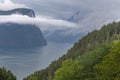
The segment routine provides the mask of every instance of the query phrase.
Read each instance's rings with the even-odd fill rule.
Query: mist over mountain
[[[67,20],[71,22],[78,22],[78,27],[80,27],[76,29],[72,28],[74,29],[72,30],[70,35],[75,33],[79,33],[84,32],[86,33],[91,31],[95,29],[100,29],[100,27],[104,24],[110,23],[110,22],[118,20],[120,15],[120,11],[118,6],[120,5],[120,1],[118,0],[110,0],[112,1],[106,0],[102,0],[98,1],[94,0],[88,1],[90,0],[74,0],[76,1],[62,0],[58,1],[54,0],[33,0],[35,1],[29,0],[12,0],[13,2],[21,4],[25,4],[27,6],[31,7],[35,11],[37,15],[40,15],[49,16],[56,19],[60,19]],[[77,13],[79,13],[78,17],[77,14]],[[0,0],[1,1],[3,0]]]
[[[43,33],[45,36],[46,40],[53,42],[64,43],[73,43],[77,41],[81,38],[82,38],[83,35],[85,35],[85,33],[80,33],[76,35],[66,35],[63,33],[67,32],[68,28],[66,29],[64,29],[56,30],[52,33],[48,31],[44,31]],[[51,34],[50,35],[50,33],[51,33]]]
[[[60,29],[56,30],[51,33],[50,31],[46,31],[42,33],[45,35],[47,36],[45,36],[47,40],[55,42],[71,43],[73,43],[77,41],[81,38],[82,38],[82,35],[83,37],[86,33],[87,32],[82,32],[82,31],[76,34],[74,34],[74,31],[72,34],[72,30],[77,29],[75,28],[69,28],[65,29]],[[76,24],[83,20],[84,20],[84,19],[89,11],[90,12],[92,11],[82,10],[81,11],[77,11],[68,16],[63,18],[63,20],[65,20],[71,22],[76,23]],[[70,32],[71,30],[71,34]]]
[[[20,48],[21,49],[22,48],[22,49],[26,49],[26,48],[37,48],[37,47],[41,47],[47,45],[47,43],[46,40],[44,38],[40,29],[37,25],[33,24],[35,21],[32,21],[32,18],[35,18],[36,17],[35,12],[31,9],[25,7],[24,8],[20,7],[20,5],[18,6],[18,4],[15,4],[11,2],[10,0],[5,0],[4,5],[0,5],[0,6],[4,6],[8,4],[12,6],[11,9],[8,9],[9,7],[5,9],[0,9],[0,17],[1,17],[1,21],[0,21],[0,48],[5,48],[5,49],[16,49],[16,48]],[[18,17],[16,17],[16,15],[13,14],[17,14]],[[24,21],[24,19],[28,20],[28,21]],[[28,20],[29,18],[30,20]],[[28,22],[31,21],[31,22]],[[25,22],[25,23],[22,23]],[[33,22],[33,23],[30,23]],[[26,17],[24,18],[24,17]],[[9,19],[9,18],[11,18]],[[2,20],[4,20],[2,21]],[[12,17],[11,16],[12,16]]]
[[[36,17],[39,16],[37,12],[37,14],[36,16],[35,13],[32,9],[31,9],[25,5],[16,3],[14,3],[10,0],[6,0],[2,3],[0,3],[0,19],[2,15],[2,19],[0,21],[3,22],[1,21],[6,22],[10,22],[15,23],[13,22],[17,23],[16,22],[20,24],[22,23],[25,24],[31,23],[36,25],[37,23],[38,28],[39,26],[45,36],[47,40],[58,42],[74,42],[78,40],[81,36],[81,31],[79,34],[72,36],[74,35],[67,35],[63,32],[67,32],[73,28],[75,28],[77,26],[75,22],[78,22],[79,20],[72,17],[71,19],[71,16],[73,15],[73,16],[77,14],[68,15],[70,16],[65,15],[68,17],[64,18],[64,15],[62,19],[60,18],[56,18],[58,17],[54,18],[54,17],[50,18],[38,17],[40,18]],[[17,16],[13,14],[21,15],[19,16],[15,17]],[[74,38],[74,39],[70,41],[70,38],[71,40],[73,36]],[[79,16],[84,13],[79,13],[81,14],[78,14]],[[32,8],[36,11],[37,7],[36,9]],[[67,36],[62,35],[64,34]],[[14,0],[12,1],[16,2]],[[83,17],[79,18],[82,19],[82,18]],[[59,39],[57,38],[58,36],[59,38]],[[42,30],[45,29],[47,30]],[[79,35],[80,33],[80,37]],[[15,19],[16,18],[18,19]],[[31,19],[32,18],[34,19]]]
[[[20,74],[22,74],[22,70],[26,69],[20,69],[22,65],[27,68],[31,71],[33,70],[32,66],[39,67],[48,61],[51,62],[49,59],[53,61],[49,66],[41,70],[40,70],[25,78],[22,80],[106,80],[116,80],[120,79],[120,63],[119,65],[120,59],[119,60],[120,54],[120,21],[120,9],[119,11],[120,0],[98,0],[100,1],[94,0],[53,0],[12,0],[17,3],[14,3],[10,0],[4,0],[3,3],[0,3],[0,50],[4,53],[4,49],[29,49],[28,51],[26,50],[22,53],[34,53],[30,57],[25,55],[21,56],[25,58],[21,58],[20,57],[19,53],[22,54],[21,52],[13,52],[19,56],[14,58],[9,57],[5,59],[3,53],[1,58],[5,60],[0,60],[4,64],[8,62],[7,66],[11,65],[15,67],[10,67]],[[59,52],[59,51],[65,49],[65,44],[72,44],[75,43],[72,48],[68,50],[67,54],[63,54],[60,58]],[[41,49],[40,48],[40,52],[34,48],[42,47],[47,45],[47,41],[50,43],[45,47]],[[54,59],[50,56],[55,56],[59,56],[59,59],[54,61],[52,59]],[[50,44],[58,43],[55,46]],[[15,59],[15,58],[20,58],[21,61]],[[57,45],[59,44],[63,44],[63,46]],[[53,54],[49,51],[55,51],[57,52],[52,52]],[[0,76],[0,80],[4,80],[4,78],[2,79]],[[22,64],[18,62],[25,62]],[[35,53],[39,54],[34,56]],[[38,59],[39,57],[39,61],[34,59]],[[32,64],[32,60],[35,64]],[[12,78],[9,75],[8,78]],[[26,67],[26,65],[29,66],[30,67]],[[25,72],[23,70],[23,75]],[[17,65],[17,67],[13,65]],[[11,73],[7,73],[8,75]],[[30,6],[31,8],[27,7]],[[5,75],[7,74],[2,74]]]
[[[72,28],[70,31],[70,29],[64,32],[65,35],[72,36],[74,34],[76,35],[82,33],[88,34],[86,33],[90,32],[95,29],[100,29],[103,24],[107,24],[114,21],[118,20],[120,16],[120,11],[118,6],[120,5],[120,1],[118,0],[110,0],[112,1],[106,0],[102,0],[98,1],[94,0],[88,1],[90,0],[77,0],[73,1],[65,0],[34,0],[34,2],[29,0],[12,0],[15,2],[24,3],[29,6],[33,8],[35,10],[37,14],[42,15],[53,17],[53,18],[67,20],[69,22],[73,22],[78,24],[78,28]],[[58,34],[62,35],[63,33],[63,31],[62,34],[60,33],[57,34],[60,35]],[[53,31],[51,34],[53,33],[53,35],[55,34]],[[67,43],[67,40],[66,41]]]

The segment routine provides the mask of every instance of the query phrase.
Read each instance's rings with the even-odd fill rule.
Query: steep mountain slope
[[[32,9],[22,8],[16,8],[16,9],[5,11],[0,10],[0,15],[6,15],[17,14],[26,15],[30,17],[33,17],[34,19],[35,15],[35,14],[33,10]]]
[[[101,44],[108,43],[108,44],[112,42],[110,41],[119,40],[120,38],[120,22],[114,22],[107,25],[105,25],[99,30],[95,30],[87,35],[85,36],[76,43],[75,43],[74,47],[70,49],[67,53],[68,54],[63,55],[62,57],[55,61],[50,64],[48,68],[47,66],[47,68],[40,71],[38,71],[24,79],[25,80],[53,80],[56,71],[61,68],[62,64],[65,60],[71,59],[74,60],[78,57],[84,54],[85,53],[90,52],[88,51],[93,51],[96,47],[96,46]],[[80,80],[79,78],[75,80]],[[65,80],[67,80],[66,78]],[[90,78],[89,80],[91,80]],[[99,58],[98,59],[99,61]]]
[[[119,80],[120,78],[120,52],[119,54],[120,50],[120,40],[115,41],[106,43],[103,43],[103,45],[95,46],[97,47],[93,50],[83,54],[83,55],[75,59],[76,60],[69,59],[63,62],[62,67],[55,72],[55,75],[53,80]]]
[[[47,44],[46,41],[43,36],[40,30],[37,26],[30,24],[25,24],[27,25],[23,24],[7,23],[3,23],[5,24],[0,24],[0,48],[14,48],[12,49],[17,48],[32,48],[39,47],[43,46]]]

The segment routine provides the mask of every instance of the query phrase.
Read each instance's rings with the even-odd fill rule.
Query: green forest
[[[0,80],[16,80],[16,77],[10,72],[12,71],[8,71],[4,68],[0,68]]]
[[[48,67],[42,70],[38,71],[37,71],[23,79],[24,80],[120,80],[120,22],[112,22],[112,23],[105,25],[99,30],[95,30],[89,33],[81,39],[76,43],[74,45],[68,52],[57,60],[52,62]],[[1,70],[0,75],[0,80],[16,80],[15,76],[9,71],[7,71],[4,69],[0,69]]]
[[[120,22],[112,22],[112,23],[105,25],[99,30],[95,30],[89,33],[81,39],[76,43],[74,45],[68,52],[57,60],[51,63],[47,68],[40,71],[37,71],[31,75],[23,79],[26,80],[120,80],[120,42]]]

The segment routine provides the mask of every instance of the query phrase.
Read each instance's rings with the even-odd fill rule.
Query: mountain
[[[75,11],[70,15],[65,18],[62,19],[72,22],[77,23],[78,23],[86,18],[86,16],[87,16],[91,13],[93,12],[90,10],[81,9],[77,11]]]
[[[60,30],[56,30],[51,34],[49,33],[52,33],[48,31],[44,31],[43,33],[45,36],[46,40],[53,42],[64,43],[73,43],[77,41],[84,35],[86,35],[84,33],[80,33],[75,35],[64,35],[67,30],[68,32],[68,29],[62,29]]]
[[[27,48],[33,48],[45,46],[47,44],[46,41],[43,36],[41,30],[35,25],[29,24],[25,24],[9,23],[3,23],[1,24],[0,25],[0,48],[9,48],[7,49],[11,48],[13,49],[20,48],[24,48],[22,49]]]
[[[41,31],[37,26],[30,23],[28,24],[20,24],[12,22],[8,22],[4,23],[0,23],[0,48],[6,48],[8,49],[13,48],[11,49],[21,48],[25,49],[26,48],[33,48],[45,46],[47,43],[43,36]],[[6,15],[16,14],[25,15],[30,17],[35,18],[35,14],[33,10],[32,9],[22,8],[16,8],[16,9],[5,11],[0,11],[0,14],[1,16]]]
[[[43,34],[45,34],[46,39],[50,41],[64,43],[73,43],[77,41],[81,38],[83,37],[81,36],[83,36],[87,33],[85,32],[81,32],[81,31],[77,34],[74,35],[74,32],[72,36],[72,34],[69,34],[65,35],[66,32],[72,31],[72,29],[67,29],[69,28],[65,29],[55,30],[55,31],[51,33],[48,31],[43,32]],[[76,10],[70,14],[62,17],[61,15],[62,18],[61,19],[74,23],[78,23],[85,19],[85,17],[89,15],[92,11],[91,10],[82,9],[78,10],[76,12]]]
[[[77,11],[77,12],[72,15],[72,16],[67,19],[69,21],[74,22],[78,22],[84,19],[84,16],[87,14],[84,14],[88,12],[83,12]]]
[[[33,18],[35,17],[35,14],[33,10],[32,9],[22,8],[17,8],[15,9],[6,11],[0,10],[0,15],[6,15],[17,14],[26,15]]]
[[[68,50],[67,54],[64,55],[57,60],[52,62],[48,67],[42,70],[36,72],[26,78],[23,79],[26,80],[116,80],[120,79],[119,75],[120,73],[120,63],[119,65],[120,58],[119,50],[120,52],[120,22],[114,22],[107,25],[105,25],[99,30],[95,30],[89,33],[81,39],[76,43],[74,45],[70,50]]]

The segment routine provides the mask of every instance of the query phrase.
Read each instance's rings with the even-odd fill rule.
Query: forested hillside
[[[116,41],[113,43],[109,43],[113,45],[111,46],[107,44],[108,45],[103,45],[94,49],[94,50],[87,53],[86,53],[78,58],[74,60],[70,59],[66,60],[67,61],[63,62],[62,67],[55,72],[55,75],[53,80],[120,80],[120,52],[119,54],[120,48],[120,41]]]
[[[51,63],[47,68],[40,71],[38,71],[24,79],[25,80],[120,80],[120,43],[119,38],[120,40],[120,22],[114,22],[107,25],[105,25],[99,30],[95,30],[89,33],[77,42],[68,52],[57,60]]]
[[[10,72],[12,71],[7,71],[6,69],[2,68],[0,68],[0,80],[16,80],[16,77]]]

